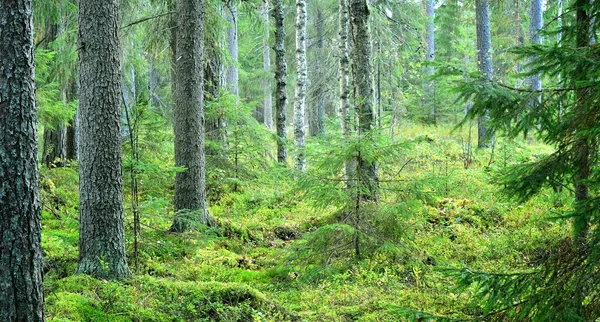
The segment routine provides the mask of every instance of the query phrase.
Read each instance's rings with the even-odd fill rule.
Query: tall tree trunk
[[[434,23],[435,19],[434,11],[435,5],[435,0],[426,0],[426,13],[427,21],[426,36],[427,50],[425,60],[432,63],[435,59],[435,39],[434,37],[435,27]],[[427,116],[429,123],[436,124],[437,120],[437,110],[435,94],[436,94],[435,88],[435,84],[433,80],[428,80],[424,82],[425,88],[425,104]],[[435,68],[432,66],[427,66],[425,71],[426,77],[432,77],[435,72]]]
[[[273,129],[272,97],[271,78],[271,66],[270,57],[269,36],[270,32],[269,27],[269,4],[268,0],[263,0],[263,9],[262,13],[264,22],[263,49],[263,67],[266,75],[263,84],[264,93],[263,116],[265,128],[270,130]]]
[[[170,230],[174,232],[182,232],[197,224],[212,225],[212,221],[207,211],[205,181],[204,113],[203,90],[203,55],[204,29],[203,25],[204,15],[204,0],[177,0],[176,5],[176,13],[178,18],[177,41],[176,83],[174,119],[175,147],[175,166],[184,167],[185,171],[176,173],[174,204],[176,215]]]
[[[583,88],[576,91],[575,108],[577,119],[581,121],[581,124],[573,124],[576,128],[576,140],[573,147],[575,157],[574,164],[576,168],[576,172],[574,176],[576,208],[578,215],[574,220],[574,241],[578,248],[585,244],[585,239],[588,235],[590,216],[591,212],[587,203],[589,200],[589,187],[587,182],[591,175],[592,171],[591,167],[592,157],[597,154],[597,149],[596,144],[591,144],[595,139],[590,139],[589,134],[585,135],[581,129],[590,129],[595,122],[594,118],[588,117],[590,109],[594,108],[594,102],[591,102],[589,88]],[[577,48],[584,48],[593,44],[593,39],[591,27],[592,19],[586,8],[589,4],[591,0],[575,0],[576,18],[576,44]],[[575,82],[583,82],[587,81],[588,73],[579,73]]]
[[[339,98],[341,121],[341,126],[342,134],[345,140],[349,140],[351,129],[351,111],[350,104],[349,67],[350,63],[349,54],[349,40],[348,42],[349,24],[348,0],[339,0],[339,71],[339,82],[340,86],[339,93]],[[351,181],[354,176],[355,166],[352,161],[347,160],[344,165],[346,185],[349,189],[352,185]]]
[[[273,16],[275,24],[275,44],[274,49],[276,56],[276,119],[277,141],[277,149],[278,147],[277,158],[278,162],[285,164],[287,159],[287,150],[286,145],[287,141],[286,134],[286,116],[287,94],[286,90],[287,84],[287,64],[285,58],[285,34],[283,0],[274,0]]]
[[[356,112],[358,116],[358,136],[367,141],[360,144],[374,144],[372,137],[368,134],[373,128],[375,123],[373,108],[373,75],[371,57],[371,42],[368,24],[369,12],[366,0],[349,0],[349,13],[351,30],[351,34],[353,46],[352,51],[352,74],[354,85]],[[378,195],[378,179],[376,163],[361,156],[359,151],[357,158],[357,172],[356,176],[361,179],[360,186],[367,191],[359,194],[366,199],[376,200]]]
[[[121,106],[120,43],[118,35],[118,0],[79,0],[79,72],[81,85],[79,105],[80,119],[80,140],[79,144],[80,162],[80,183],[79,264],[77,272],[91,275],[98,278],[112,279],[126,277],[131,274],[126,261],[124,231],[122,183]]]
[[[238,23],[237,4],[233,1],[229,1],[228,7],[225,10],[228,23],[227,32],[227,40],[228,52],[231,60],[228,65],[226,73],[226,80],[228,89],[236,98],[236,103],[239,103],[238,66]]]
[[[325,119],[326,115],[325,92],[324,88],[325,88],[326,81],[323,79],[325,75],[324,68],[322,65],[322,61],[324,54],[324,36],[325,32],[324,27],[324,16],[321,8],[317,8],[317,13],[315,21],[316,38],[316,42],[314,45],[315,60],[314,68],[311,68],[311,79],[315,80],[311,82],[312,94],[312,104],[309,104],[308,112],[309,116],[309,136],[317,136],[325,133]]]
[[[307,78],[306,45],[306,26],[307,22],[306,7],[306,0],[296,0],[296,60],[297,74],[294,105],[294,139],[296,151],[295,164],[296,169],[306,172],[305,147],[305,142],[304,119],[306,99]]]
[[[44,321],[44,301],[42,283],[41,216],[38,181],[36,117],[34,74],[34,58],[32,4],[32,0],[16,0],[0,2],[0,72],[0,134],[0,175],[2,179],[0,185],[0,278],[0,321]]]
[[[490,17],[488,0],[476,0],[476,25],[477,47],[477,56],[478,68],[483,77],[491,80],[492,76],[491,40],[490,21]],[[488,148],[493,140],[493,135],[488,129],[486,124],[488,119],[487,115],[478,119],[478,148]]]
[[[540,33],[543,26],[543,0],[531,0],[530,15],[530,22],[529,33],[530,39],[532,44],[542,44],[542,37]],[[539,74],[530,76],[529,81],[530,88],[533,90],[542,90],[542,85],[541,78]],[[542,96],[538,96],[538,100],[540,100]]]

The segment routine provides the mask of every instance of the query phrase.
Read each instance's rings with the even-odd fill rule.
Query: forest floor
[[[474,288],[460,288],[460,270],[495,272],[525,271],[533,268],[544,259],[547,247],[567,237],[570,227],[566,220],[548,220],[556,209],[570,206],[566,192],[546,191],[520,205],[500,193],[502,187],[491,183],[503,166],[533,160],[540,154],[549,152],[549,147],[522,139],[508,140],[499,138],[491,160],[491,150],[473,150],[473,163],[464,169],[466,133],[445,127],[428,127],[406,124],[397,129],[401,138],[412,143],[397,160],[386,165],[389,181],[383,186],[380,204],[367,207],[373,214],[373,225],[386,225],[376,231],[391,231],[382,243],[374,236],[372,248],[365,247],[359,258],[342,237],[347,226],[335,224],[344,210],[334,205],[315,207],[317,202],[275,165],[263,165],[253,176],[226,189],[218,186],[217,173],[210,172],[211,213],[217,220],[219,227],[199,227],[197,231],[180,234],[167,233],[172,219],[172,186],[160,168],[169,161],[155,159],[156,168],[147,167],[140,183],[140,202],[141,230],[137,263],[134,259],[133,220],[130,197],[126,196],[126,225],[128,258],[134,277],[121,281],[105,281],[74,274],[77,263],[78,224],[77,215],[77,168],[42,169],[43,235],[46,311],[50,321],[413,321],[423,312],[432,315],[463,317],[483,314],[481,306],[471,300]],[[318,236],[333,236],[324,240]]]

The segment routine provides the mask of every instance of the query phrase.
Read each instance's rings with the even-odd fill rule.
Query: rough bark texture
[[[324,40],[325,30],[324,23],[325,19],[321,8],[317,8],[317,13],[315,21],[316,39],[313,48],[316,59],[314,59],[315,63],[311,71],[311,89],[312,103],[308,105],[309,135],[312,136],[317,136],[325,133],[326,104],[325,103],[325,86],[327,82],[325,79],[325,69],[322,65],[322,61],[326,55],[324,52],[324,48],[325,38]]]
[[[263,0],[263,13],[262,11],[264,22],[263,49],[263,66],[266,76],[263,82],[264,93],[263,114],[265,128],[270,130],[273,129],[273,115],[272,106],[271,69],[270,55],[269,38],[270,33],[269,26],[269,5],[268,0]]]
[[[529,33],[530,39],[532,44],[542,44],[542,37],[540,31],[543,26],[543,5],[542,0],[531,0],[530,13],[530,22]],[[540,75],[537,74],[530,76],[529,81],[530,88],[534,90],[542,90],[542,84]],[[541,96],[538,98],[541,99]]]
[[[0,321],[44,321],[44,302],[42,286],[41,213],[39,194],[37,158],[36,110],[35,102],[32,0],[16,0],[0,2],[0,134],[0,221]]]
[[[80,187],[79,260],[78,273],[88,274],[95,277],[110,279],[127,277],[131,274],[126,261],[122,198],[121,128],[120,45],[118,34],[118,4],[116,0],[80,0],[79,5],[79,71],[81,87],[79,104],[80,122],[79,152],[80,162]]]
[[[476,0],[476,26],[477,48],[477,57],[478,69],[485,78],[492,79],[491,38],[489,5],[488,0]],[[487,115],[478,119],[478,148],[488,148],[493,139],[491,138],[492,134],[488,132],[487,123]]]
[[[371,44],[368,24],[369,12],[366,0],[349,0],[349,13],[351,30],[351,34],[353,46],[352,51],[352,75],[354,83],[355,102],[356,110],[358,117],[358,134],[367,141],[361,144],[374,144],[368,134],[372,129],[375,124],[373,109],[373,75],[371,57]],[[360,154],[357,157],[357,172],[356,176],[361,179],[361,187],[367,191],[363,196],[367,199],[377,199],[378,189],[378,179],[376,163],[365,160]]]
[[[205,185],[204,111],[203,92],[203,42],[204,38],[203,19],[203,10],[204,2],[200,0],[182,0],[177,2],[176,7],[178,27],[177,40],[176,84],[174,118],[175,148],[175,166],[184,167],[185,171],[176,174],[174,203],[176,214],[170,231],[181,232],[188,229],[197,224],[212,225],[211,221],[207,211]]]
[[[305,147],[305,138],[304,123],[306,99],[306,91],[308,78],[307,75],[306,48],[306,26],[307,22],[306,9],[306,0],[296,0],[296,69],[297,75],[296,82],[294,106],[294,139],[296,151],[295,162],[295,168],[303,172],[306,172]]]
[[[434,23],[435,19],[434,11],[435,5],[435,0],[426,0],[426,13],[427,21],[426,36],[427,50],[425,60],[432,63],[435,59],[435,39],[434,37],[435,27]],[[433,80],[428,80],[424,82],[425,88],[425,106],[427,110],[428,117],[428,121],[434,124],[437,122],[437,110],[435,96],[435,84]],[[427,77],[431,77],[435,72],[435,68],[432,66],[427,66],[425,71]]]
[[[276,71],[275,75],[276,83],[276,119],[277,141],[277,159],[279,163],[285,164],[287,159],[286,136],[286,116],[287,94],[286,90],[287,84],[287,64],[285,58],[285,34],[283,0],[274,0],[273,16],[275,25],[275,42],[274,49],[276,56]]]

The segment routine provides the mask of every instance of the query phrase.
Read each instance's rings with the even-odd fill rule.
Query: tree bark
[[[322,79],[325,77],[324,67],[322,65],[322,60],[324,56],[324,45],[325,41],[324,37],[325,31],[324,23],[325,19],[321,8],[317,8],[317,13],[315,21],[316,41],[314,45],[315,61],[314,68],[311,68],[311,79],[315,80],[311,83],[312,91],[312,103],[308,105],[309,123],[309,136],[317,136],[325,133],[326,130],[325,125],[326,112],[325,95],[324,85],[327,83]]]
[[[283,0],[274,0],[273,16],[275,24],[275,44],[274,49],[276,56],[276,72],[275,76],[276,82],[276,119],[277,141],[277,159],[279,163],[285,164],[287,160],[286,135],[286,116],[287,94],[286,90],[287,84],[287,64],[285,58],[285,34]]]
[[[203,93],[203,50],[204,34],[203,23],[204,15],[203,10],[204,0],[177,0],[176,5],[176,13],[178,18],[177,39],[176,84],[174,118],[175,148],[175,165],[186,169],[176,174],[174,204],[176,215],[170,230],[174,232],[182,232],[189,229],[198,224],[209,225],[213,224],[207,210],[205,184],[204,110]]]
[[[365,140],[362,144],[374,144],[372,136],[368,135],[373,128],[375,123],[373,108],[373,75],[371,57],[371,42],[368,24],[369,12],[366,0],[349,0],[349,12],[352,41],[353,45],[352,52],[352,74],[354,85],[356,112],[358,116],[358,135]],[[365,159],[359,152],[357,158],[357,172],[356,176],[361,180],[360,184],[362,189],[366,189],[367,193],[360,193],[365,199],[376,200],[378,195],[378,181],[377,168],[375,163]]]
[[[121,105],[120,44],[118,34],[118,4],[116,0],[80,0],[79,5],[79,72],[81,85],[79,105],[80,121],[80,140],[79,144],[80,164],[80,183],[79,264],[77,272],[91,275],[98,278],[115,279],[130,276],[130,271],[126,262],[124,228],[122,184]]]
[[[44,321],[44,301],[42,283],[41,215],[38,181],[36,117],[34,74],[34,58],[32,0],[16,0],[0,2],[0,134],[0,200],[0,299],[0,321]]]
[[[272,95],[271,80],[271,67],[270,56],[269,37],[270,33],[269,26],[269,5],[268,0],[263,0],[263,12],[262,12],[264,23],[263,48],[263,67],[266,75],[263,84],[264,92],[263,115],[265,128],[269,130],[273,129]]]
[[[238,23],[237,4],[233,1],[229,1],[228,7],[225,9],[226,13],[226,19],[228,23],[227,32],[227,36],[228,52],[231,60],[230,61],[226,73],[226,80],[228,89],[236,98],[236,105],[239,101],[238,68]]]
[[[483,77],[491,80],[492,76],[491,40],[490,21],[489,5],[488,0],[476,0],[476,26],[477,48],[477,58],[478,68]],[[488,148],[493,140],[493,134],[487,129],[487,121],[488,117],[486,113],[486,116],[478,118],[478,148]]]
[[[295,164],[296,169],[306,172],[305,147],[305,139],[304,122],[306,99],[306,91],[308,78],[307,75],[306,50],[306,26],[307,22],[306,9],[306,0],[296,0],[296,61],[297,73],[294,106],[294,139],[296,151]]]
[[[594,104],[590,99],[590,88],[579,89],[576,93],[575,106],[575,111],[577,119],[582,121],[574,124],[575,130],[580,135],[575,134],[576,140],[573,147],[574,155],[574,163],[576,170],[574,177],[576,209],[578,215],[574,219],[574,242],[578,248],[585,244],[585,240],[588,234],[590,217],[591,212],[587,203],[589,199],[589,186],[587,182],[592,174],[591,163],[591,158],[597,154],[597,144],[591,144],[597,138],[591,139],[581,131],[589,129],[597,122],[593,117],[589,117],[590,109],[594,109]],[[577,48],[584,48],[592,45],[594,41],[591,28],[592,18],[586,9],[591,0],[576,0],[574,5],[576,12],[576,44]],[[579,82],[586,82],[589,73],[577,73],[574,86]]]

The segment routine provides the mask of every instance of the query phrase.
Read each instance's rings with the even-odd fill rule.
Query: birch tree
[[[297,75],[296,82],[294,106],[294,139],[296,151],[295,162],[295,168],[303,172],[306,172],[305,147],[305,137],[304,122],[306,99],[306,91],[308,78],[307,75],[306,50],[306,26],[307,22],[306,9],[306,0],[296,0],[296,69]]]
[[[265,128],[271,130],[273,127],[272,102],[271,73],[270,51],[269,42],[270,29],[269,26],[269,5],[268,0],[263,0],[262,9],[262,13],[264,25],[263,44],[263,67],[266,76],[263,83],[264,92],[263,107],[263,115]]]
[[[279,163],[285,164],[287,159],[286,136],[286,116],[287,94],[286,90],[287,84],[287,64],[285,58],[285,34],[283,0],[274,0],[273,16],[275,25],[275,43],[274,48],[276,56],[276,71],[275,75],[276,83],[276,120],[277,142],[277,159]]]

